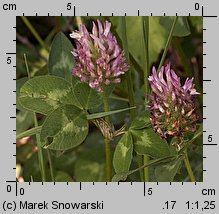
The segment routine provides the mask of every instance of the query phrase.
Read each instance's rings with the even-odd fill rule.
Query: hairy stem
[[[193,172],[188,158],[187,151],[186,151],[184,159],[184,162],[189,176],[191,181],[194,182],[196,182],[196,180]]]
[[[104,140],[105,146],[106,165],[106,182],[111,181],[112,175],[112,157],[111,144],[110,140],[105,138]],[[107,112],[109,111],[108,96],[105,91],[103,94],[104,111]],[[105,120],[109,125],[110,121],[110,117],[109,116],[105,116]]]

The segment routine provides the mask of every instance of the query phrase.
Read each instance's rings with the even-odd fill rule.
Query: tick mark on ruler
[[[205,146],[217,146],[216,142],[215,144],[211,143],[213,144],[202,144]]]
[[[11,119],[16,119],[16,117],[14,116],[10,116]]]
[[[205,18],[217,18],[217,16],[215,15],[211,15],[213,16],[202,16]]]
[[[82,190],[82,185],[80,181],[80,190]]]
[[[17,180],[15,184],[16,184],[16,192],[15,190],[16,194],[15,192],[16,197],[18,194],[18,187]]]
[[[204,7],[202,5],[202,17],[207,18],[216,18],[217,16],[216,15],[208,16],[204,15]]]
[[[211,82],[211,80],[203,80],[203,82]]]

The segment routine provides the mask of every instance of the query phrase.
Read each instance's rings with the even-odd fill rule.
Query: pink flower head
[[[91,88],[96,89],[99,93],[103,92],[105,86],[114,83],[120,83],[121,79],[118,77],[123,74],[127,71],[129,67],[124,56],[124,51],[118,45],[116,37],[112,35],[110,31],[111,23],[107,21],[103,24],[97,19],[97,26],[93,21],[93,26],[92,33],[89,33],[85,26],[83,25],[80,26],[79,31],[75,31],[70,34],[72,38],[76,39],[76,49],[73,49],[72,53],[76,61],[76,65],[73,69],[72,74],[80,78],[82,82],[87,82]]]
[[[194,98],[199,94],[194,87],[193,80],[187,78],[183,86],[181,86],[180,77],[178,77],[174,70],[171,69],[170,65],[168,63],[166,67],[162,67],[157,75],[155,67],[153,67],[152,71],[152,75],[148,79],[150,83],[152,91],[152,95],[148,95],[150,102],[149,109],[151,113],[150,120],[153,127],[155,131],[159,133],[164,139],[168,135],[181,137],[183,133],[187,131],[195,131],[198,118],[197,114],[195,110],[195,103]]]

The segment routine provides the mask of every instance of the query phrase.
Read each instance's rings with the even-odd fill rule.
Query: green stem
[[[111,144],[110,140],[109,140],[105,138],[104,140],[105,146],[106,165],[106,180],[107,182],[111,181],[112,175],[112,157]],[[106,93],[104,91],[103,95],[104,111],[107,112],[109,111],[108,97]],[[109,125],[110,121],[110,117],[109,116],[105,116],[105,120]]]
[[[188,157],[187,152],[185,154],[184,161],[187,171],[191,181],[194,182],[196,182],[196,180],[191,167]]]
[[[129,104],[131,108],[132,107],[135,106],[134,94],[132,78],[131,66],[129,70],[126,74],[126,80],[128,91]],[[123,47],[125,50],[125,56],[129,65],[130,65],[129,52],[128,46],[128,42],[126,32],[126,21],[124,16],[121,17],[122,36],[122,41]],[[131,111],[130,109],[131,116],[132,121],[136,116],[137,114],[136,109],[132,109]]]
[[[50,173],[52,181],[55,182],[54,174],[53,167],[53,163],[52,163],[50,151],[47,149],[48,161],[49,161]]]
[[[38,151],[38,156],[39,166],[41,174],[42,180],[44,183],[46,180],[46,178],[45,167],[43,154],[40,142],[40,135],[38,134],[36,134],[36,138]],[[34,116],[34,123],[35,127],[38,127],[38,123],[37,119],[36,114],[37,113],[33,112]]]
[[[178,19],[178,16],[176,16],[174,20],[170,31],[168,37],[164,50],[162,57],[160,61],[160,62],[159,66],[157,70],[158,72],[161,68],[163,64],[166,57],[167,52],[169,48],[173,35],[174,30]]]
[[[27,130],[23,132],[18,134],[17,136],[16,134],[16,140],[18,140],[28,136],[31,136],[41,132],[42,126],[37,126],[39,127],[35,127]]]
[[[137,153],[136,157],[137,155],[137,159],[138,167],[142,167],[140,166],[144,165],[144,158],[143,160],[144,156],[142,155],[138,155]],[[139,169],[140,179],[142,181],[146,180],[144,178],[144,169],[141,169],[140,171]]]
[[[81,27],[79,26],[83,24],[83,22],[81,16],[76,16],[75,18],[77,25],[78,29]]]
[[[40,142],[40,135],[38,134],[36,134],[36,139],[38,151],[38,157],[39,165],[42,181],[45,182],[46,180],[45,166],[44,161],[43,154]],[[29,68],[27,62],[26,54],[24,54],[24,56],[25,64],[28,76],[28,79],[30,79],[30,75]],[[35,111],[34,113],[33,111],[34,121],[34,125],[36,129],[40,126],[38,126],[38,121],[36,115]]]
[[[126,19],[123,15],[121,18],[122,40],[123,47],[125,50],[125,56],[129,65],[131,66],[130,60],[129,56],[129,52],[127,36],[126,31]],[[131,71],[132,71],[131,67],[130,68],[126,75],[126,82],[128,91],[129,105],[130,107],[135,106],[134,94],[132,78],[132,74]],[[137,160],[139,167],[141,166],[143,162],[143,158],[142,155],[135,154],[137,155]],[[137,115],[136,109],[132,109],[134,110],[130,110],[131,118],[133,121]],[[140,170],[140,177],[143,182],[144,179],[144,174],[143,170]]]
[[[149,91],[148,77],[149,75],[149,68],[150,70],[149,65],[149,17],[142,17],[143,27],[143,32],[144,37],[143,37],[144,39],[143,44],[144,44],[143,48],[144,54],[144,63],[145,61],[144,70],[144,86],[145,90],[144,90],[147,95]],[[145,96],[145,103],[147,100],[147,96]]]
[[[31,32],[35,38],[40,44],[40,45],[48,51],[49,51],[49,49],[47,45],[45,44],[43,40],[35,29],[29,21],[25,16],[21,16],[21,18],[27,27]]]
[[[171,157],[167,157],[154,160],[149,161],[148,163],[143,165],[136,169],[130,171],[129,174],[129,175],[138,171],[145,168],[150,166],[154,166],[158,165],[162,163],[162,164],[170,162],[176,159],[176,157],[174,156],[169,156]]]
[[[147,17],[142,17],[143,29],[143,42],[144,60],[145,63],[144,68],[144,82],[145,94],[148,94],[149,90],[148,78],[149,74],[149,17],[145,16]],[[148,182],[149,180],[149,167],[147,167],[143,169],[144,173],[144,181]],[[147,165],[150,160],[150,158],[146,155],[143,156],[143,161],[144,165]],[[147,103],[147,96],[145,96],[145,104]],[[145,110],[147,110],[147,107],[145,106]]]
[[[149,182],[149,167],[145,168],[144,169],[144,180],[145,182]],[[149,156],[145,155],[143,155],[143,164],[146,165],[147,165],[147,164],[150,160]]]

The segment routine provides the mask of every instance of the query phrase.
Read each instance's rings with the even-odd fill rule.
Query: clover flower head
[[[154,66],[152,70],[152,75],[148,78],[152,90],[152,94],[148,96],[150,100],[149,109],[151,113],[150,119],[153,129],[160,134],[162,138],[167,138],[168,135],[174,137],[182,137],[184,132],[190,131],[194,132],[196,129],[196,123],[198,119],[198,116],[196,112],[195,101],[195,97],[199,94],[194,87],[193,78],[191,79],[187,78],[184,84],[185,85],[181,85],[180,79],[177,75],[174,70],[171,69],[170,64],[167,64],[166,67],[163,66],[158,73],[158,75]]]
[[[73,49],[72,53],[75,58],[76,65],[73,69],[72,74],[75,76],[79,77],[82,82],[87,82],[91,88],[96,89],[99,93],[103,92],[105,86],[109,85],[112,83],[120,83],[121,80],[120,75],[124,74],[128,69],[129,67],[124,56],[124,51],[119,46],[116,38],[110,31],[111,23],[107,21],[103,24],[97,19],[97,26],[93,21],[92,33],[89,33],[85,25],[80,25],[79,31],[74,31],[69,35],[76,40],[76,49]]]

